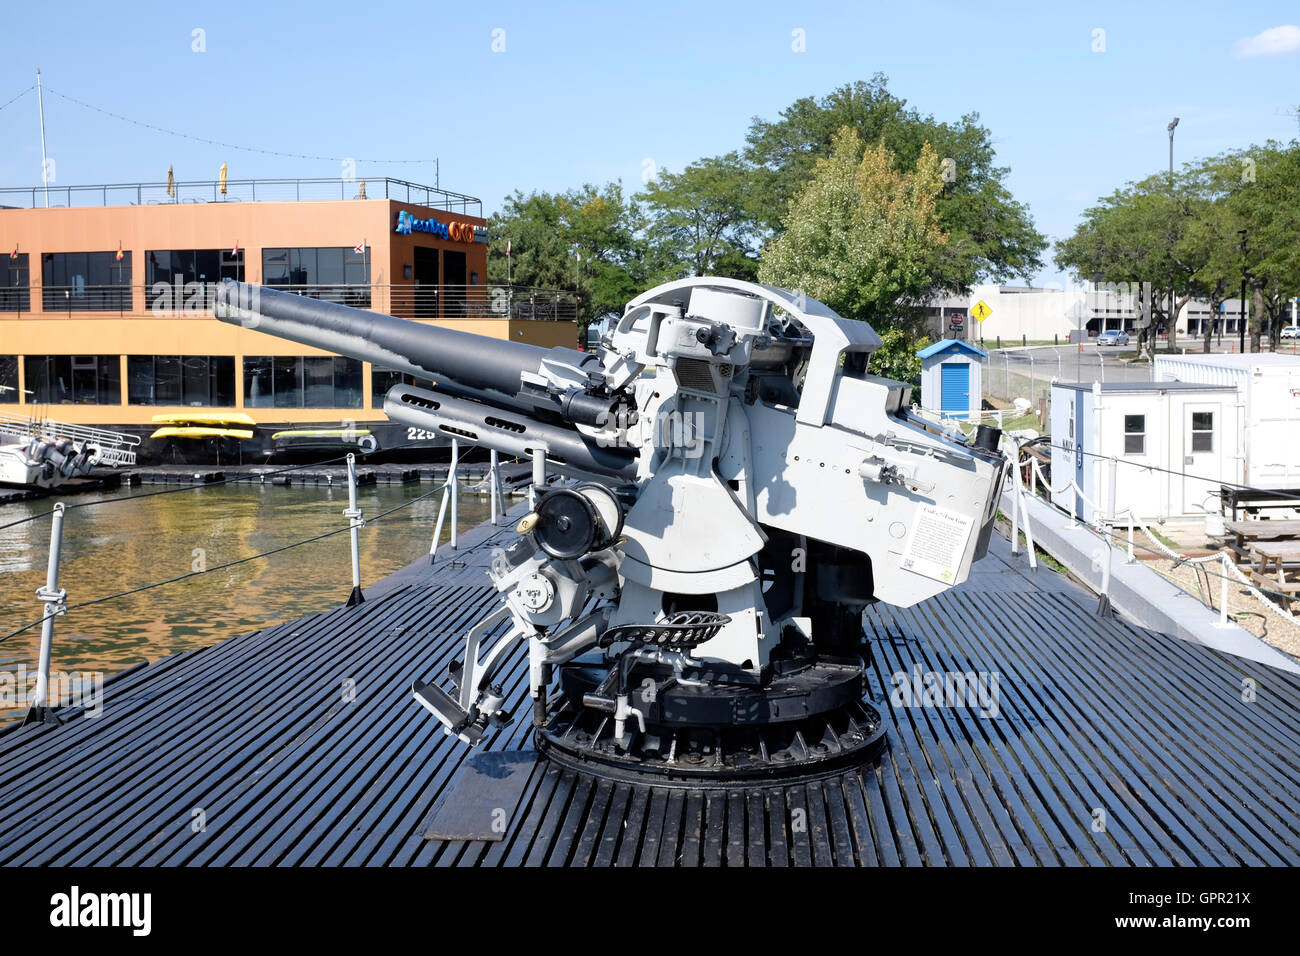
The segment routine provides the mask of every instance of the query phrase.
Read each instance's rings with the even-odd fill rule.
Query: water
[[[93,504],[69,510],[64,523],[60,586],[67,589],[69,606],[192,571],[203,561],[210,568],[346,526],[347,489],[342,487],[232,485],[192,489],[131,502]],[[213,644],[219,640],[324,610],[345,601],[351,588],[349,535],[345,532],[291,550],[68,613],[56,619],[51,669],[114,673],[137,663]],[[358,489],[358,504],[367,518],[409,501],[414,503],[359,531],[362,584],[367,585],[428,553],[442,491],[414,500],[440,486],[424,484],[378,485]],[[45,584],[50,525],[49,517],[0,530],[0,636],[42,616],[34,591]],[[0,643],[0,673],[35,668],[39,656],[40,625]],[[462,532],[488,519],[488,500],[461,493],[459,511]],[[0,506],[0,525],[50,509],[53,498]],[[69,496],[67,503],[100,502],[127,492]]]

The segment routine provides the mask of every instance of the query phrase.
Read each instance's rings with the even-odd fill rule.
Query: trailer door
[[[1183,514],[1196,515],[1216,510],[1209,496],[1218,488],[1223,476],[1223,443],[1221,430],[1224,426],[1222,405],[1213,403],[1189,402],[1184,405],[1182,437],[1183,451],[1181,510]]]

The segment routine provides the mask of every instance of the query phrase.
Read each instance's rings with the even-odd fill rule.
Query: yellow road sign
[[[993,311],[983,300],[979,300],[972,308],[970,314],[982,323]]]

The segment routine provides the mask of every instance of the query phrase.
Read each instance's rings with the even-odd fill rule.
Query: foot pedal
[[[437,718],[450,732],[472,746],[477,745],[482,739],[484,732],[482,728],[475,724],[471,715],[460,706],[455,700],[438,686],[417,680],[412,685],[413,698]]]

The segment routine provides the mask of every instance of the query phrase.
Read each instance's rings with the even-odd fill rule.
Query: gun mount
[[[509,719],[495,674],[511,649],[526,641],[537,742],[555,760],[607,773],[711,781],[824,770],[837,762],[865,760],[883,745],[883,721],[865,698],[868,657],[860,613],[873,600],[907,607],[965,580],[971,563],[985,553],[1007,464],[990,429],[966,443],[911,415],[909,386],[867,373],[868,358],[881,341],[868,324],[842,318],[820,303],[788,290],[723,278],[693,278],[656,287],[630,302],[595,354],[504,342],[228,281],[217,294],[220,319],[432,379],[436,390],[397,386],[383,405],[388,417],[513,455],[545,454],[548,467],[579,481],[543,491],[490,572],[502,605],[467,633],[465,658],[447,676],[452,688],[416,680],[413,696],[452,733],[471,745]]]

